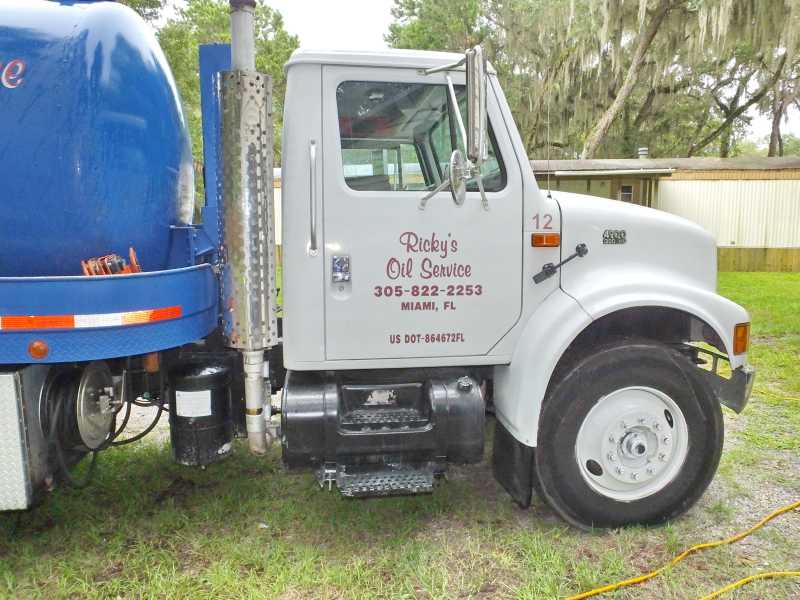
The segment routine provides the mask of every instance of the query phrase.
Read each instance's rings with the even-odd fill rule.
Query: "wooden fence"
[[[800,272],[800,248],[752,248],[718,247],[718,271],[760,271],[783,272]]]

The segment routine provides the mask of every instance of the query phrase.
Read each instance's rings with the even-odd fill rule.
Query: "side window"
[[[389,190],[394,191],[425,190],[426,186],[419,160],[414,144],[410,143],[375,143],[371,141],[364,142],[350,139],[342,141],[342,154],[345,179],[350,187],[357,190]]]
[[[337,100],[341,146],[345,181],[351,189],[371,191],[406,191],[434,189],[446,177],[451,153],[456,148],[463,149],[463,143],[449,99],[446,85],[381,82],[366,82],[350,81],[340,84],[337,90]],[[490,127],[489,159],[483,164],[484,187],[487,192],[495,192],[505,188],[506,174]],[[456,86],[456,95],[464,117],[466,113],[465,86]],[[471,180],[466,188],[470,191],[477,191],[477,183]]]

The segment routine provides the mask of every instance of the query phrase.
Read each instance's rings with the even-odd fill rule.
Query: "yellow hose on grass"
[[[775,518],[793,510],[800,508],[800,500],[799,500],[772,512],[748,529],[726,539],[703,543],[692,546],[675,557],[667,564],[651,572],[612,584],[596,588],[568,598],[567,600],[581,600],[603,594],[647,581],[661,574],[666,570],[674,566],[689,556],[698,552],[737,542],[749,536]],[[800,577],[800,571],[777,571],[762,573],[743,578],[701,598],[701,600],[710,600],[753,581],[772,578],[791,577]]]

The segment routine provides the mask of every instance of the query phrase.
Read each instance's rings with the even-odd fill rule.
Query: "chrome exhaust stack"
[[[268,374],[265,369],[264,352],[278,343],[276,312],[277,308],[273,184],[272,82],[270,76],[255,71],[254,0],[230,0],[232,70],[222,74],[221,80],[224,247],[222,253],[222,299],[223,329],[228,345],[242,351],[245,377],[246,426],[250,450],[261,455],[267,451],[267,421],[271,415]]]

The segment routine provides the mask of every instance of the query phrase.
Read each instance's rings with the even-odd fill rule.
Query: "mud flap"
[[[515,439],[500,422],[496,421],[494,436],[492,464],[495,478],[511,496],[520,507],[527,508],[531,504],[534,473],[534,456],[535,448],[524,445]]]

